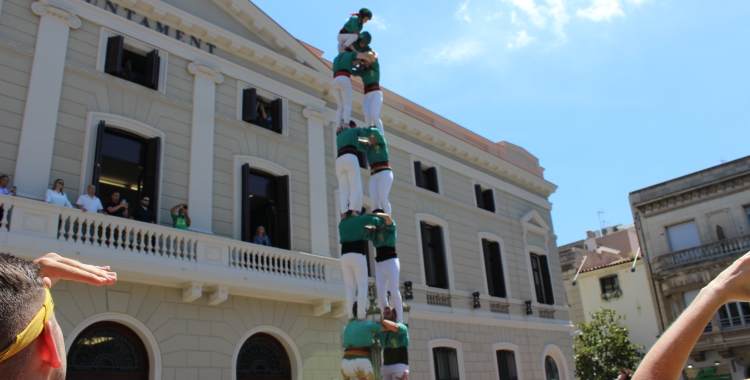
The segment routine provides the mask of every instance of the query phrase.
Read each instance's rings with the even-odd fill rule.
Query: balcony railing
[[[15,247],[19,251],[54,251],[62,254],[73,255],[101,259],[122,270],[130,266],[132,274],[136,276],[146,268],[153,273],[170,277],[174,283],[194,281],[227,286],[246,291],[259,287],[292,299],[320,299],[343,300],[343,286],[339,261],[333,258],[263,246],[221,237],[89,212],[16,197],[0,196],[0,206],[4,210],[0,223],[0,245]]]
[[[738,237],[687,249],[662,256],[655,259],[652,265],[654,271],[656,272],[673,269],[681,266],[699,263],[715,259],[745,252],[750,250],[750,234]]]

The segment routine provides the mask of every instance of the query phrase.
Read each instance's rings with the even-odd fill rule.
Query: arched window
[[[270,335],[262,333],[259,333],[252,336],[245,342],[240,350],[237,363],[237,380],[249,379],[258,380],[292,380],[290,361],[285,349],[279,341]]]
[[[149,361],[146,349],[140,338],[130,329],[122,324],[111,322],[100,322],[91,325],[79,334],[70,348],[67,358],[67,380],[113,378],[128,380],[149,380]]]
[[[559,380],[560,377],[557,364],[554,359],[550,356],[545,356],[545,372],[547,380]]]

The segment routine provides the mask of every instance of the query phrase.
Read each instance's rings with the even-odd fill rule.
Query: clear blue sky
[[[294,36],[325,51],[325,58],[334,59],[336,35],[349,14],[366,5],[376,17],[364,27],[373,34],[372,47],[380,53],[383,86],[491,140],[517,143],[539,158],[547,179],[560,187],[552,197],[553,221],[559,246],[585,237],[585,230],[599,228],[598,210],[608,225],[632,222],[627,193],[750,154],[750,1],[606,0],[556,0],[382,1],[362,4],[340,1],[253,0],[257,5]]]

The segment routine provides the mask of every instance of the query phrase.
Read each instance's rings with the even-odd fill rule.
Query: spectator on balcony
[[[76,208],[80,209],[84,212],[104,213],[103,207],[101,202],[99,198],[95,196],[96,188],[94,185],[89,185],[87,188],[87,194],[80,195],[76,203]]]
[[[57,205],[71,208],[73,207],[64,191],[64,181],[61,179],[56,179],[53,184],[53,188],[46,191],[45,198],[45,202],[50,203]]]
[[[188,205],[184,202],[173,207],[170,211],[173,221],[173,227],[178,229],[187,230],[191,223],[190,218],[188,214]]]
[[[95,267],[64,258],[54,253],[50,253],[34,261],[23,260],[6,253],[0,253],[0,376],[4,379],[65,379],[66,359],[65,346],[62,332],[54,313],[54,304],[49,289],[54,284],[61,279],[97,285],[110,285],[117,281],[116,273],[110,271],[110,267]]]
[[[12,188],[7,188],[7,186],[9,182],[9,177],[6,175],[0,175],[0,195],[4,195],[15,196],[17,195],[17,190],[15,186],[11,187]]]
[[[120,192],[113,192],[111,195],[111,201],[108,205],[105,212],[109,215],[126,218],[128,218],[128,205],[126,199],[120,199]]]
[[[259,226],[256,230],[256,235],[254,236],[253,243],[267,246],[271,247],[272,246],[268,237],[265,232],[265,228],[263,226]]]
[[[678,379],[682,373],[685,364],[695,345],[698,341],[706,326],[722,306],[729,302],[750,302],[750,251],[727,268],[702,289],[696,298],[664,334],[659,339],[651,349],[638,367],[633,377],[634,380],[653,379]]]
[[[140,205],[136,206],[131,218],[138,221],[148,223],[155,223],[154,212],[148,208],[150,203],[150,199],[148,196],[144,196],[141,198]]]

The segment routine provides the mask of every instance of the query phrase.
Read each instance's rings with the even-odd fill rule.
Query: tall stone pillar
[[[81,26],[81,20],[70,12],[56,6],[35,2],[31,6],[32,12],[41,17],[39,25],[32,68],[24,112],[13,183],[18,187],[18,195],[31,198],[43,199],[46,189],[48,188],[61,93],[64,68],[70,28],[76,29]]]
[[[195,76],[193,94],[193,108],[191,138],[188,199],[189,211],[192,223],[190,230],[212,234],[212,216],[214,144],[216,84],[223,83],[224,78],[220,72],[214,69],[196,62],[188,64],[188,71]]]
[[[324,256],[330,256],[327,195],[325,149],[325,133],[324,128],[325,114],[318,110],[308,107],[303,110],[303,116],[307,117],[308,133],[308,154],[309,178],[311,248],[312,253]]]

